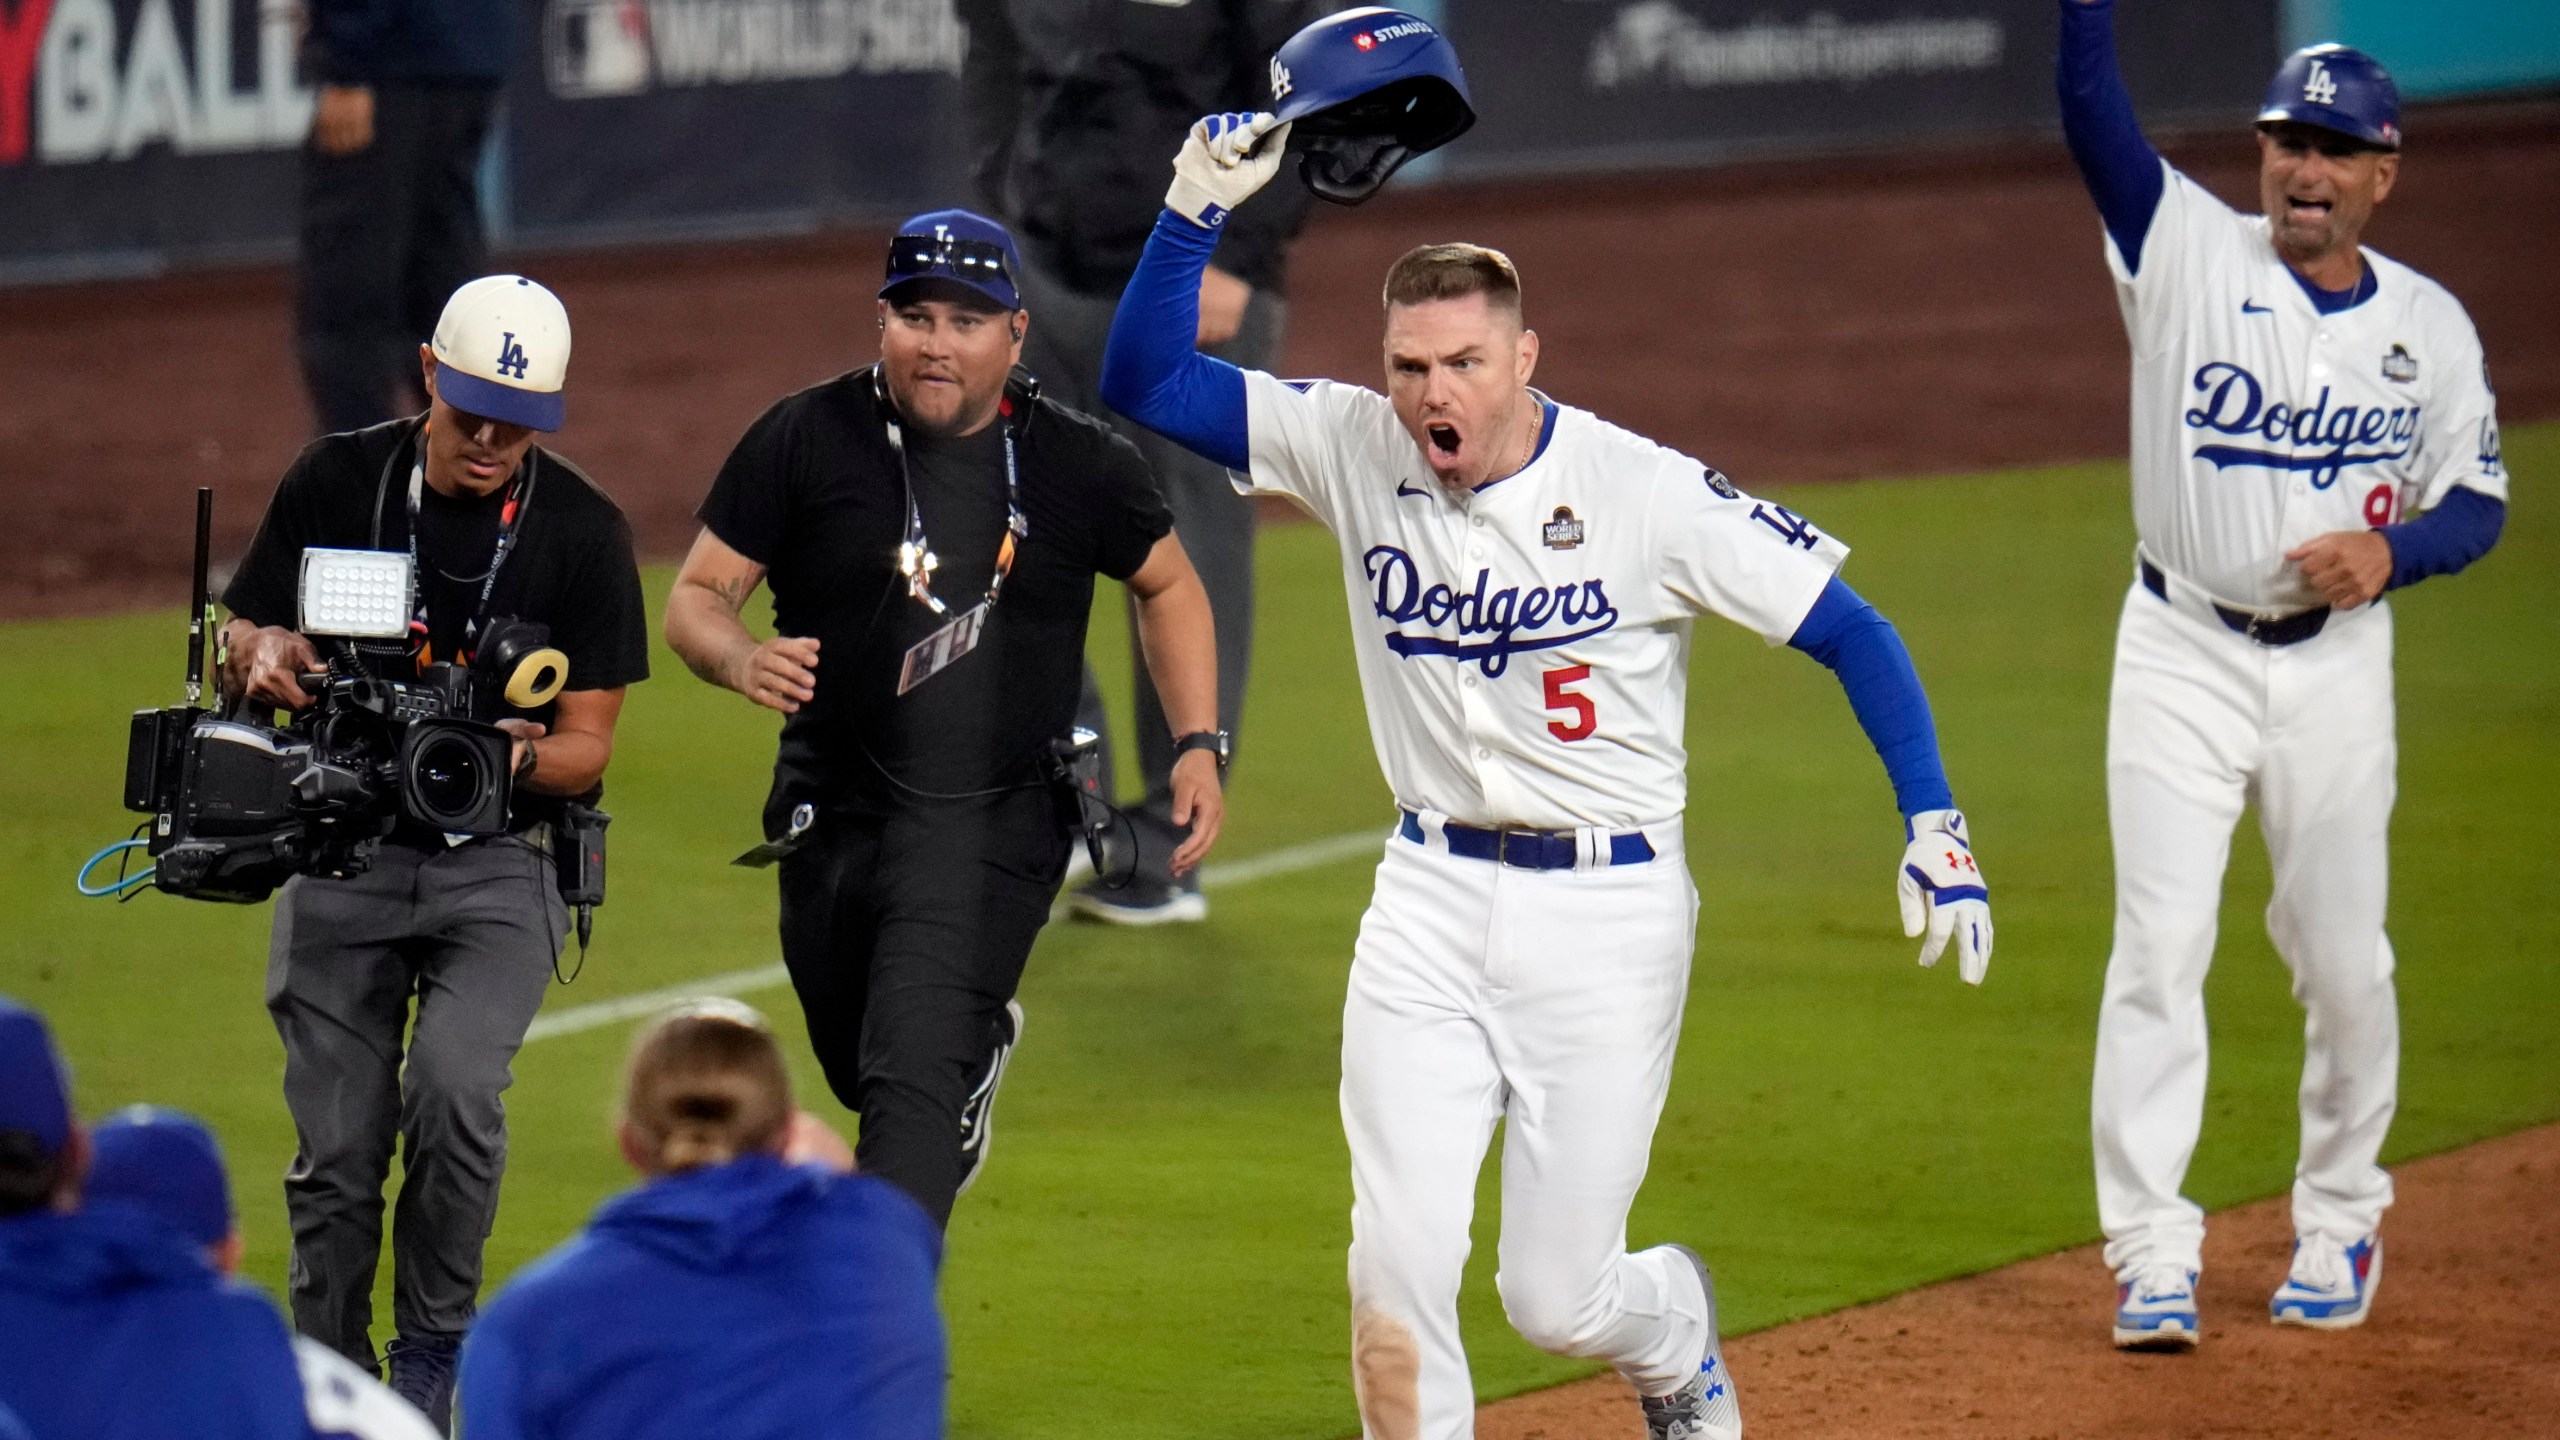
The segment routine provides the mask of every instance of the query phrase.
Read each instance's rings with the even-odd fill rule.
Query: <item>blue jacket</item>
[[[333,84],[425,83],[495,87],[506,78],[514,53],[518,20],[514,0],[308,0],[306,54],[318,79]]]
[[[303,1393],[288,1332],[273,1304],[255,1290],[219,1278],[197,1246],[165,1222],[127,1205],[103,1203],[74,1214],[37,1213],[0,1220],[0,1406],[14,1411],[34,1440],[310,1440]]]
[[[842,1177],[760,1156],[657,1180],[606,1202],[585,1231],[516,1276],[478,1318],[464,1346],[459,1383],[462,1431],[471,1440],[691,1440],[716,1435],[725,1440],[940,1440],[944,1423],[947,1348],[934,1296],[941,1235],[908,1195],[878,1178]]]

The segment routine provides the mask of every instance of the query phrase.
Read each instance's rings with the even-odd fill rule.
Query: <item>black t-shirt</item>
[[[629,526],[617,506],[577,466],[537,446],[524,461],[530,472],[517,536],[481,611],[479,593],[499,532],[502,496],[456,500],[422,486],[418,531],[418,586],[430,628],[431,659],[457,659],[465,628],[475,619],[513,618],[544,624],[569,663],[566,689],[602,691],[648,678],[648,626]],[[406,499],[418,425],[414,418],[320,438],[307,446],[282,479],[251,545],[221,597],[232,614],[261,626],[297,627],[301,552],[307,547],[406,550],[411,532]],[[368,651],[368,664],[391,678],[409,678],[387,652]],[[550,723],[555,705],[507,713]]]
[[[1033,781],[1048,743],[1072,728],[1095,574],[1126,580],[1171,529],[1171,517],[1138,450],[1097,420],[1043,399],[969,437],[935,442],[905,427],[910,473],[930,547],[940,560],[931,588],[950,610],[938,616],[910,595],[894,564],[908,524],[899,453],[889,442],[869,367],[782,399],[739,440],[697,513],[709,531],[768,571],[779,633],[821,641],[814,699],[783,725],[770,816],[803,799],[873,814],[917,801]],[[1004,428],[1013,428],[1026,535],[976,648],[901,697],[896,690],[906,651],[985,596],[1005,526]]]

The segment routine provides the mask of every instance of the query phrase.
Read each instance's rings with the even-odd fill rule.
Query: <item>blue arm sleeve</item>
[[[2060,0],[2062,12],[2057,84],[2066,143],[2130,274],[2138,271],[2142,245],[2165,186],[2161,157],[2144,137],[2120,72],[2113,35],[2112,0]]]
[[[2380,529],[2393,555],[2394,571],[2386,589],[2400,589],[2431,576],[2456,573],[2488,552],[2500,537],[2508,508],[2503,501],[2457,484],[2441,503],[2417,519]]]
[[[1219,235],[1169,211],[1161,214],[1117,309],[1104,356],[1099,392],[1107,405],[1148,428],[1232,470],[1248,470],[1250,450],[1244,377],[1238,367],[1196,351],[1199,283]]]
[[[1891,623],[1835,575],[1788,643],[1836,672],[1855,715],[1885,765],[1904,817],[1954,805],[1939,751],[1929,702],[1908,652]]]

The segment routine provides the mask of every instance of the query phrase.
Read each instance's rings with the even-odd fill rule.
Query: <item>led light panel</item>
[[[412,559],[403,552],[310,548],[304,550],[300,576],[300,632],[307,635],[394,639],[405,636],[412,611]]]

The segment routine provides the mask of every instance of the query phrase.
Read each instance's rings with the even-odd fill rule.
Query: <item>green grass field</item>
[[[1781,497],[1860,547],[1846,575],[1901,626],[1925,676],[1998,905],[2000,948],[1985,989],[1913,967],[1890,889],[1901,840],[1885,782],[1826,672],[1729,627],[1701,625],[1692,684],[1690,854],[1705,900],[1685,1042],[1632,1239],[1692,1241],[1715,1262],[1732,1327],[1752,1329],[2092,1239],[2085,1089],[2111,906],[2101,767],[2105,686],[2131,541],[2122,465],[1802,489]],[[1358,859],[1216,892],[1212,921],[1174,934],[1050,930],[1025,982],[1030,1035],[1006,1089],[998,1155],[955,1221],[945,1288],[955,1350],[954,1432],[962,1437],[1332,1437],[1354,1432],[1342,1277],[1350,1188],[1334,1105],[1340,990],[1370,866]],[[2407,1051],[2394,1157],[2416,1156],[2560,1116],[2560,618],[2546,589],[2560,565],[2560,525],[2532,482],[2560,471],[2560,424],[2509,433],[2521,500],[2502,548],[2474,572],[2399,601],[2402,761],[2393,904]],[[204,1113],[225,1135],[257,1280],[280,1287],[287,1245],[278,1180],[294,1143],[279,1097],[280,1053],[261,1006],[267,913],[145,896],[122,907],[73,895],[73,865],[132,823],[117,806],[126,711],[174,699],[180,635],[174,613],[0,627],[0,987],[52,1013],[89,1113],[145,1098]],[[725,864],[751,838],[775,726],[659,653],[656,680],[633,692],[612,777],[614,892],[583,977],[553,996],[556,1009],[773,960],[771,879]],[[1387,823],[1389,801],[1370,758],[1329,537],[1299,525],[1265,532],[1258,662],[1224,860]],[[2259,920],[2268,887],[2262,848],[2244,839],[2227,890],[2210,1113],[2190,1192],[2213,1207],[2281,1191],[2291,1179],[2300,1018]],[[604,1128],[628,1024],[533,1043],[517,1063],[511,1173],[489,1259],[494,1282],[561,1238],[626,1180]],[[1585,1373],[1512,1337],[1491,1291],[1493,1191],[1486,1189],[1465,1312],[1481,1392],[1505,1395]],[[766,991],[805,1088],[829,1116],[788,992]],[[1126,672],[1118,625],[1097,626],[1096,662]]]

